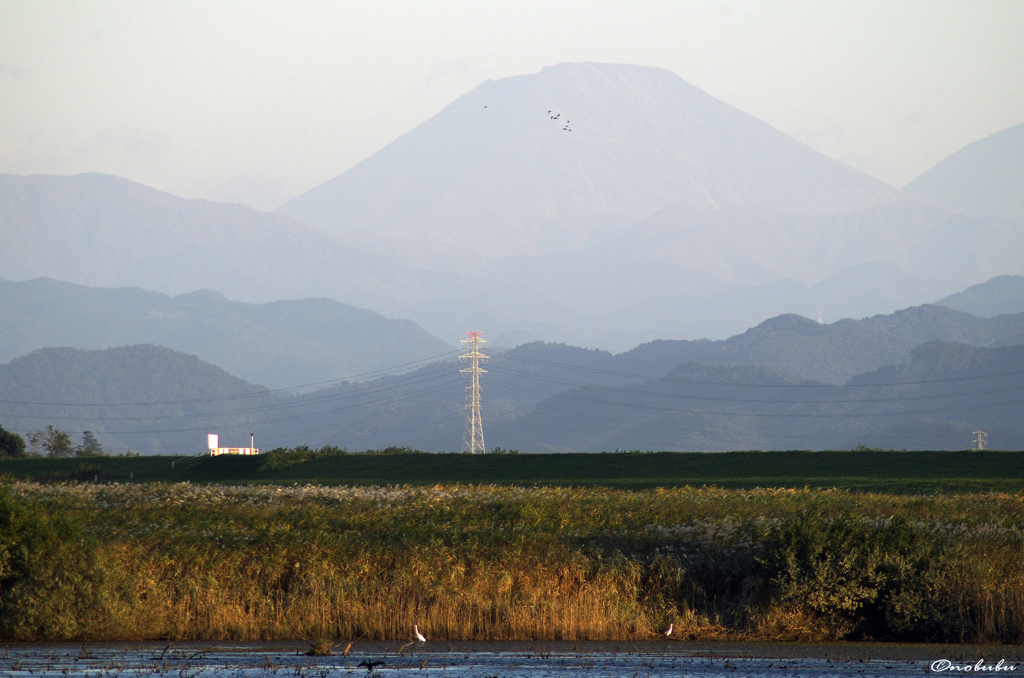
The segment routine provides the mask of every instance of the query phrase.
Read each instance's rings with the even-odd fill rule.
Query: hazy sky
[[[563,61],[596,61],[659,66],[827,154],[899,187],[966,143],[1024,121],[1024,2],[638,2],[311,2],[85,2],[0,0],[0,172],[67,174],[90,171],[113,173],[181,196],[240,202],[268,209],[339,174],[425,120],[484,80],[529,73]]]

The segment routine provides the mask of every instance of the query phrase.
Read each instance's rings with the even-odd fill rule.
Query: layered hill
[[[528,450],[665,449],[830,448],[863,444],[875,447],[963,448],[963,428],[990,430],[993,444],[1007,446],[1017,439],[1011,414],[1020,403],[1016,352],[1024,342],[1024,314],[979,318],[941,306],[922,306],[887,315],[824,325],[792,314],[776,317],[726,341],[654,341],[620,354],[536,341],[493,356],[484,366],[484,426],[488,445]],[[252,430],[263,447],[330,444],[359,449],[409,445],[424,450],[453,451],[461,448],[465,418],[466,380],[454,358],[433,362],[406,373],[335,385],[299,395],[268,392],[187,355],[151,346],[100,351],[46,349],[11,362],[0,371],[0,425],[22,431],[50,424],[75,432],[97,431],[136,451],[201,451],[205,432],[237,436]]]
[[[729,375],[733,389],[746,383],[756,390],[766,383],[784,383],[768,400],[785,399],[786,388],[806,383],[826,393],[841,387],[852,377],[884,368],[899,370],[912,361],[916,347],[932,341],[971,343],[992,348],[1024,343],[1024,314],[984,320],[940,306],[921,306],[894,314],[825,325],[793,315],[776,317],[726,341],[654,341],[617,355],[569,346],[535,342],[492,356],[483,379],[485,434],[490,446],[518,447],[520,426],[539,426],[537,436],[521,443],[521,449],[584,449],[604,438],[577,438],[578,421],[589,405],[602,405],[601,393],[625,389],[626,396],[635,395],[636,384],[657,383],[684,364],[709,374]],[[357,448],[407,444],[429,450],[454,450],[461,444],[464,424],[465,379],[458,373],[458,364],[438,363],[405,375],[357,385],[345,384],[297,399],[309,399],[310,409],[298,406],[296,412],[308,412],[310,417],[277,426],[294,426],[292,436],[320,432],[316,444],[329,443]],[[821,437],[802,444],[786,423],[799,427],[799,420],[782,419],[771,444],[780,444],[782,431],[790,436],[789,446],[829,447],[849,443]],[[580,389],[586,392],[571,414],[549,407],[549,402]],[[566,434],[573,445],[563,448],[556,445],[563,427],[576,432]],[[670,399],[652,411],[665,413],[676,407]],[[720,449],[699,446],[695,437],[687,449]],[[713,398],[715,393],[701,391],[697,384],[693,392]],[[766,444],[763,438],[752,438],[751,446]],[[641,398],[640,411],[654,407]],[[656,393],[643,396],[654,402],[660,397]]]
[[[992,279],[941,299],[935,303],[981,317],[991,317],[1004,314],[1024,313],[1024,276],[998,276]]]
[[[997,216],[1024,223],[1024,152],[1024,124],[1020,124],[971,143],[947,157],[905,186],[902,192],[922,198],[950,210],[976,216]]]
[[[388,319],[376,313],[325,299],[305,299],[258,304],[230,301],[218,292],[200,291],[173,297],[136,288],[93,288],[42,278],[18,283],[0,279],[0,361],[10,360],[44,347],[60,346],[84,349],[102,349],[142,343],[159,345],[194,355],[248,381],[274,388],[288,388],[334,380],[375,376],[377,370],[389,370],[402,363],[413,364],[452,352],[452,347],[440,341],[409,320]]]
[[[612,357],[609,362],[613,369],[641,376],[660,376],[656,369],[659,364],[666,368],[690,361],[696,361],[723,366],[755,366],[773,369],[798,378],[840,385],[855,375],[889,365],[909,362],[913,348],[925,342],[938,341],[988,347],[1024,344],[1024,313],[993,318],[980,318],[942,306],[923,305],[888,314],[859,319],[845,319],[827,325],[793,314],[777,316],[727,340],[713,341],[653,341]]]
[[[31,176],[0,175],[0,250],[6,254],[0,261],[0,277],[15,280],[45,277],[98,287],[140,287],[168,294],[181,294],[200,289],[214,289],[232,298],[255,302],[322,295],[355,303],[378,300],[390,290],[400,297],[408,283],[402,272],[384,259],[343,246],[327,235],[284,216],[257,211],[241,205],[183,199],[116,176],[95,173],[70,176],[35,175]]]
[[[992,449],[1020,449],[1024,444],[1024,427],[1018,415],[1024,392],[1024,345],[990,349],[935,342],[916,347],[908,365],[887,367],[858,377],[842,387],[799,379],[763,367],[724,367],[692,362],[681,365],[661,378],[614,387],[582,387],[561,393],[540,403],[532,414],[490,427],[490,438],[521,449],[559,451],[629,449],[652,450],[847,449],[857,446],[886,449],[969,449],[975,430],[987,431]]]

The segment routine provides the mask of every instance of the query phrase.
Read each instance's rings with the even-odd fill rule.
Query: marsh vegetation
[[[0,636],[15,640],[143,640],[404,639],[417,622],[431,639],[640,640],[671,622],[678,637],[694,639],[825,640],[833,639],[1017,643],[1024,641],[1024,494],[984,494],[905,496],[826,490],[624,489],[447,485],[420,487],[231,486],[179,484],[48,484],[9,482],[0,496]]]

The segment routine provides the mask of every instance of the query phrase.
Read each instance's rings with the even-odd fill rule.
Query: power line
[[[581,381],[547,375],[539,375],[505,369],[499,365],[492,365],[491,372],[513,375],[527,379],[549,382],[581,388],[590,388],[620,392],[628,392],[643,395],[721,402],[765,404],[852,404],[922,400],[955,397],[959,398],[987,394],[1024,390],[1024,384],[976,391],[881,398],[837,399],[817,399],[795,400],[718,397],[694,394],[647,391],[625,385],[618,386]],[[675,383],[675,380],[655,377],[647,381]],[[833,389],[841,390],[849,387],[843,386],[829,386]],[[561,396],[565,391],[552,393],[551,397]],[[496,381],[495,386],[507,386]],[[546,393],[538,390],[537,393]]]
[[[109,403],[76,403],[21,401],[0,399],[0,403],[23,405],[85,407],[118,407],[193,404],[199,404],[248,398],[265,397],[309,388],[317,385],[346,383],[373,376],[380,378],[396,373],[408,372],[412,366],[425,363],[429,365],[442,359],[455,356],[459,351],[455,350],[388,368],[384,368],[342,378],[277,389],[264,389],[250,393],[211,397],[162,401]]]
[[[298,399],[292,402],[222,412],[182,413],[163,415],[128,417],[60,416],[45,415],[3,415],[10,419],[45,419],[57,421],[157,421],[222,417],[298,408],[318,404],[371,396],[383,392],[405,388],[416,383],[433,381],[448,374],[446,366],[440,366],[407,381],[399,380],[385,384],[378,384],[350,393],[323,396],[312,399]],[[1019,390],[1024,387],[1009,387],[972,392],[858,400],[774,400],[708,397],[697,395],[661,393],[622,386],[611,386],[504,370],[508,373],[531,379],[597,389],[610,393],[630,393],[646,397],[675,398],[715,402],[745,404],[848,404],[855,405],[866,402],[898,402],[972,396]],[[498,382],[493,385],[499,388],[612,406],[684,413],[789,418],[885,416],[971,410],[1012,405],[1020,401],[1010,401],[924,410],[872,413],[806,414],[724,412],[649,406],[637,403],[617,402],[573,395],[566,391],[556,393]],[[414,390],[402,398],[386,397],[346,407],[300,413],[292,416],[260,420],[260,424],[296,420],[378,406],[445,391],[452,386]],[[152,432],[195,431],[203,428],[187,428]],[[144,431],[103,431],[108,434],[140,433]],[[252,421],[247,421],[225,426],[248,426]],[[846,387],[832,386],[828,388],[840,389]]]
[[[446,365],[442,365],[425,372],[417,372],[415,378],[403,381],[399,380],[388,383],[374,384],[349,393],[323,395],[313,398],[297,399],[290,402],[277,402],[273,404],[214,412],[184,413],[176,413],[161,415],[122,417],[99,417],[95,416],[81,417],[64,417],[45,415],[3,415],[10,418],[31,419],[48,418],[62,420],[105,421],[157,421],[170,419],[195,418],[247,414],[257,412],[304,407],[315,404],[362,397],[375,392],[384,392],[398,389],[421,382],[449,376],[450,372]],[[66,404],[65,407],[75,407],[78,405]],[[131,406],[142,407],[146,405],[137,404]]]
[[[742,388],[830,389],[915,385],[967,381],[1024,374],[1024,371],[1016,371],[930,380],[839,385],[825,384],[769,384],[749,382],[728,382],[692,379],[668,376],[656,376],[586,367],[553,361],[506,354],[499,357],[518,361],[562,368],[566,370],[649,381],[656,380],[672,383],[723,386]],[[100,403],[92,402],[25,401],[0,399],[1,404],[33,406],[82,407],[148,407],[160,405],[204,404],[241,399],[266,397],[323,384],[336,384],[374,375],[381,378],[397,372],[407,372],[410,366],[426,363],[425,367],[441,359],[455,356],[459,351],[452,351],[446,353],[391,367],[363,373],[349,378],[316,382],[300,386],[242,394],[177,400]],[[492,369],[529,378],[570,385],[617,388],[622,387],[590,382],[586,382],[548,375],[537,375],[503,368],[500,364],[492,365]],[[260,411],[270,408],[301,406],[309,402],[300,397],[293,403],[285,403],[238,410],[226,411],[220,414]],[[894,398],[890,400],[925,398],[934,396],[911,396],[906,398]],[[881,402],[888,399],[873,399],[848,402]],[[760,402],[755,400],[721,399],[739,402]],[[341,397],[355,397],[363,392],[358,391]],[[771,401],[793,403],[806,401]],[[325,395],[328,399],[335,396]]]
[[[365,408],[406,401],[419,396],[430,395],[452,389],[456,386],[455,382],[437,387],[431,387],[409,392],[402,397],[395,397],[388,400],[360,403],[343,407],[302,413],[290,416],[241,422],[234,424],[223,424],[229,427],[247,427],[254,423],[262,424],[296,420],[341,413]],[[41,419],[57,421],[156,421],[225,416],[225,413],[201,413],[190,415],[175,415],[147,418],[124,418],[62,417],[39,415],[3,415],[8,418],[27,419]],[[158,430],[143,429],[132,431],[100,431],[108,435],[125,434],[187,432],[205,430],[211,425],[201,427]],[[236,412],[228,414],[239,414]]]
[[[598,374],[644,380],[658,379],[703,385],[713,385],[770,388],[784,388],[831,389],[844,387],[849,388],[871,388],[881,386],[898,386],[967,381],[997,377],[1023,375],[1024,370],[993,373],[961,377],[953,377],[929,380],[924,380],[889,382],[876,382],[861,384],[838,384],[815,383],[791,384],[769,384],[750,382],[728,382],[692,379],[666,375],[662,376],[624,372],[576,365],[505,353],[501,354],[502,358]],[[721,368],[740,367],[735,366],[704,363],[710,366]],[[749,367],[759,367],[755,365],[742,365]],[[683,365],[692,360],[678,364]]]
[[[642,409],[687,414],[768,418],[846,418],[899,416],[945,412],[954,412],[1024,404],[1024,400],[1018,400],[968,406],[960,406],[913,411],[896,411],[873,413],[800,414],[790,413],[761,413],[737,411],[718,411],[683,409],[625,402],[616,402],[572,395],[571,392],[561,392],[557,397],[576,401],[607,405],[630,409]],[[531,390],[505,384],[495,383],[495,387],[516,390]],[[812,400],[803,404],[815,404]],[[610,391],[618,390],[611,386]],[[540,391],[533,390],[532,392],[541,393]],[[648,394],[654,396],[659,394]]]

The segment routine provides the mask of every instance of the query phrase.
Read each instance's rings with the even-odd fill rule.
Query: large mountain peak
[[[735,207],[790,214],[828,214],[852,211],[892,200],[896,190],[802,145],[763,122],[711,96],[664,69],[595,63],[566,63],[533,74],[486,81],[413,130],[347,172],[280,207],[280,212],[343,236],[351,244],[403,256],[420,263],[456,262],[465,254],[487,257],[572,251],[603,239],[672,204],[703,212]]]

